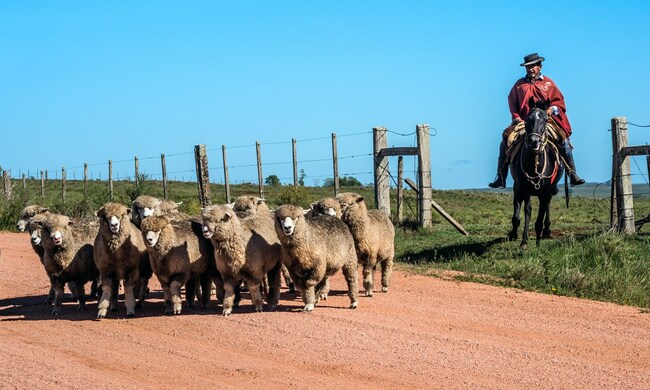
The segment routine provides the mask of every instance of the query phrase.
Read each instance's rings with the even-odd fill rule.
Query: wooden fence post
[[[398,167],[397,190],[397,219],[400,224],[403,220],[403,186],[402,182],[403,178],[403,156],[398,156]]]
[[[197,180],[200,203],[202,207],[208,207],[211,203],[209,176],[207,152],[206,145],[202,144],[200,145],[195,145],[195,157]]]
[[[44,171],[42,170],[40,171],[41,187],[41,198],[43,202],[45,199],[45,180]]]
[[[165,153],[161,154],[162,177],[163,187],[163,195],[164,199],[168,199],[167,186],[167,174],[166,170]]]
[[[375,203],[378,210],[387,215],[390,216],[390,192],[389,181],[388,158],[389,157],[381,155],[382,149],[387,148],[387,129],[384,127],[375,127],[373,130],[373,143],[374,165]]]
[[[650,186],[650,155],[647,155],[646,158],[647,162],[647,166],[648,178],[649,178],[648,183]]]
[[[335,196],[339,194],[340,190],[339,180],[338,161],[337,141],[336,134],[332,133],[332,149],[333,171],[333,178],[334,184]]]
[[[88,180],[88,164],[84,162],[83,184],[83,186],[84,196],[88,195],[87,194]]]
[[[64,205],[66,201],[66,172],[65,167],[62,167],[62,201]]]
[[[624,232],[629,234],[634,233],[635,229],[633,198],[632,184],[630,173],[630,165],[629,158],[621,155],[620,151],[628,146],[628,138],[627,119],[624,117],[616,117],[611,120],[612,126],[613,158],[615,163],[616,171],[615,179],[616,193],[617,216],[615,224],[619,232]]]
[[[6,198],[6,199],[10,199],[12,194],[12,189],[11,182],[9,174],[9,171],[5,170],[2,171],[3,181],[4,185],[3,186],[3,193]]]
[[[227,162],[226,147],[227,146],[222,144],[222,154],[223,160],[224,178],[225,186],[226,198],[226,202],[227,204],[231,203],[231,197],[229,183],[228,167]]]
[[[292,137],[292,145],[293,165],[293,177],[294,187],[298,187],[298,177],[297,152],[296,139]]]
[[[112,173],[112,160],[109,160],[108,165],[109,165],[108,172],[109,188],[110,200],[112,201],[114,198],[114,191]]]
[[[419,200],[419,208],[420,226],[425,227],[432,227],[432,216],[431,212],[432,202],[431,174],[430,155],[429,124],[421,124],[416,126],[417,135],[418,155]]]
[[[134,156],[134,166],[135,180],[136,185],[140,185],[139,168],[139,161],[137,156]]]
[[[259,194],[260,198],[264,198],[264,190],[263,175],[262,170],[261,151],[261,147],[260,142],[256,141],[257,166],[258,174],[259,190]]]
[[[22,179],[23,185],[23,189],[26,189],[27,185],[26,175],[23,172]]]

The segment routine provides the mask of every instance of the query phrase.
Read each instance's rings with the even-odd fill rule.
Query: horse
[[[536,107],[531,109],[525,120],[525,135],[518,153],[510,159],[510,169],[514,182],[513,188],[514,194],[513,204],[512,229],[508,235],[510,241],[514,241],[519,237],[517,231],[520,224],[520,213],[522,201],[524,204],[524,226],[521,245],[522,249],[527,248],[529,236],[529,224],[532,210],[531,201],[531,196],[538,196],[539,204],[537,219],[535,223],[536,239],[536,245],[539,246],[541,238],[550,238],[551,234],[550,206],[552,198],[558,192],[557,185],[564,172],[564,168],[556,146],[546,130],[548,119],[545,109]]]

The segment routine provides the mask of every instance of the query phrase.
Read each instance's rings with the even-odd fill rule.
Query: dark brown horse
[[[530,196],[538,196],[539,204],[537,219],[535,223],[536,243],[538,247],[542,238],[551,238],[550,204],[553,195],[557,194],[557,184],[563,174],[564,169],[561,163],[556,146],[546,131],[546,126],[548,119],[545,109],[536,107],[531,110],[525,121],[525,137],[518,153],[511,159],[510,168],[514,183],[514,211],[512,219],[512,230],[508,233],[511,241],[518,239],[517,231],[520,224],[520,211],[522,202],[524,202],[524,229],[522,235],[521,248],[527,247],[529,236],[529,225],[532,209]]]

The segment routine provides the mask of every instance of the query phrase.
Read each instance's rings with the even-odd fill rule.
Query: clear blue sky
[[[133,176],[133,156],[139,156],[141,169],[152,177],[160,174],[160,153],[166,153],[170,178],[194,178],[193,147],[197,144],[207,144],[212,181],[223,182],[221,144],[227,145],[231,181],[256,181],[254,142],[261,142],[265,177],[274,173],[286,183],[292,182],[291,138],[297,138],[299,167],[305,170],[307,186],[320,183],[331,174],[331,132],[338,135],[340,175],[353,175],[364,183],[372,182],[372,127],[385,126],[390,130],[389,145],[414,146],[416,124],[431,124],[432,186],[437,189],[484,188],[494,177],[500,132],[510,121],[506,98],[513,83],[523,75],[522,57],[534,51],[545,57],[543,72],[554,79],[564,94],[574,131],[572,139],[579,173],[589,182],[606,182],[611,176],[611,117],[626,116],[631,123],[650,125],[650,56],[646,47],[650,34],[650,1],[455,1],[398,1],[127,1],[99,2],[5,1],[0,4],[0,166],[15,177],[47,168],[53,178],[66,166],[68,179],[81,178],[83,163],[88,163],[93,176],[107,178],[109,159],[113,160],[114,177]],[[650,141],[650,129],[630,126],[630,144],[639,145]],[[631,164],[635,182],[647,182],[646,158],[638,158]],[[413,158],[407,156],[404,167],[411,172],[416,167]],[[391,171],[396,175],[397,158],[391,158]]]

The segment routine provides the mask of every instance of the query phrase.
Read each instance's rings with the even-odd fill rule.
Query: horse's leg
[[[542,237],[543,239],[547,239],[551,238],[551,228],[550,230],[551,223],[550,214],[552,195],[547,198],[546,200],[546,210],[544,222],[544,227],[542,233]]]
[[[542,235],[543,226],[548,210],[549,204],[547,200],[547,195],[538,195],[539,202],[538,213],[535,224],[536,240],[536,246],[539,247]]]
[[[524,229],[522,235],[521,249],[526,249],[529,238],[529,227],[530,219],[532,211],[532,207],[529,193],[524,198]]]
[[[521,200],[517,191],[516,190],[513,199],[513,207],[512,226],[512,230],[509,232],[508,237],[509,241],[517,240],[518,236],[518,228],[520,224],[520,220]]]

